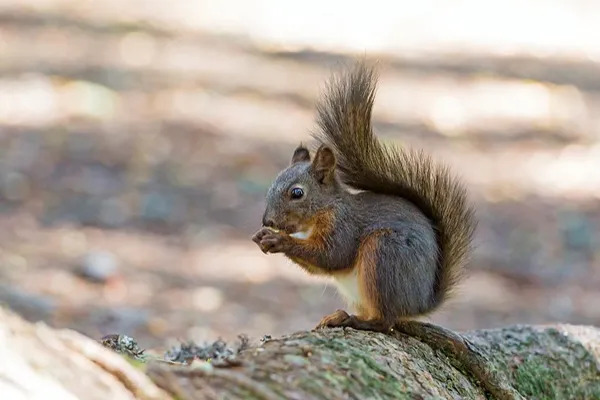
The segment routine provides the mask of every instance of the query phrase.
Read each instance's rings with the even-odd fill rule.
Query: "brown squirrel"
[[[476,222],[463,185],[442,165],[438,165],[423,153],[384,145],[374,136],[371,121],[377,78],[374,68],[359,61],[354,67],[340,75],[334,75],[317,107],[317,120],[319,132],[313,135],[321,144],[312,160],[308,149],[301,144],[293,153],[291,165],[280,173],[268,191],[266,208],[262,221],[263,227],[252,237],[264,253],[283,253],[310,274],[333,276],[341,293],[356,311],[352,316],[341,309],[323,318],[317,327],[350,327],[363,330],[388,331],[397,323],[430,313],[444,302],[459,279],[470,250]],[[359,193],[351,193],[346,187],[357,189]]]

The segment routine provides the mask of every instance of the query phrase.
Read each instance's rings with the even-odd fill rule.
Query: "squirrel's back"
[[[434,163],[430,157],[421,152],[383,145],[373,134],[371,116],[376,90],[377,77],[374,69],[363,62],[359,62],[350,70],[333,78],[329,83],[326,93],[317,107],[319,131],[316,138],[333,149],[338,159],[337,166],[343,182],[351,187],[376,193],[401,197],[412,203],[430,220],[435,232],[438,249],[438,258],[433,302],[435,308],[444,301],[459,278],[469,253],[476,224],[473,210],[468,201],[465,188],[458,179],[451,174],[445,166]]]

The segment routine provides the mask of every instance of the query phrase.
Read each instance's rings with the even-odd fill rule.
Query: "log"
[[[415,325],[389,335],[338,328],[311,332],[299,332],[253,345],[236,354],[234,362],[222,364],[196,360],[189,365],[173,365],[153,360],[141,368],[127,361],[124,357],[104,348],[96,341],[69,330],[54,330],[42,323],[32,324],[9,312],[0,308],[0,392],[3,399],[213,399],[480,399],[498,398],[533,399],[600,399],[600,330],[593,327],[565,325],[539,326],[514,326],[498,329],[468,332],[460,335],[426,324]]]
[[[76,400],[130,400],[134,399],[151,400],[161,400],[172,399],[170,395],[160,389],[139,369],[134,366],[121,356],[104,348],[96,341],[71,330],[55,330],[42,323],[31,324],[0,306],[0,399],[13,400]]]

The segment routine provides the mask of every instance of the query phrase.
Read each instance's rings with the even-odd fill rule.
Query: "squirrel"
[[[290,165],[280,172],[267,192],[266,207],[262,220],[263,227],[251,238],[264,253],[282,253],[309,273],[332,277],[355,314],[339,310],[323,318],[316,328],[342,327],[383,332],[392,330],[395,325],[426,315],[437,309],[449,296],[460,279],[470,252],[476,223],[473,207],[468,200],[466,188],[444,165],[436,163],[421,151],[390,146],[380,142],[374,135],[371,118],[378,77],[375,68],[361,60],[354,66],[331,78],[317,106],[317,132],[312,135],[320,144],[313,158],[303,143],[293,151]]]

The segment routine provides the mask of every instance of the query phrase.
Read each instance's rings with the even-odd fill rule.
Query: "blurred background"
[[[280,255],[264,256],[248,238],[259,228],[264,195],[275,174],[288,163],[294,147],[313,130],[314,101],[330,72],[359,54],[381,61],[381,81],[374,117],[379,135],[400,144],[423,148],[462,174],[470,189],[481,220],[469,277],[452,303],[431,317],[433,321],[460,330],[524,323],[565,322],[600,325],[600,44],[600,3],[586,0],[424,1],[316,2],[246,1],[0,0],[0,301],[31,320],[43,320],[57,327],[70,327],[97,338],[110,332],[134,335],[145,346],[160,346],[174,339],[230,339],[243,332],[254,338],[312,328],[323,315],[343,306],[331,283],[310,277]]]

